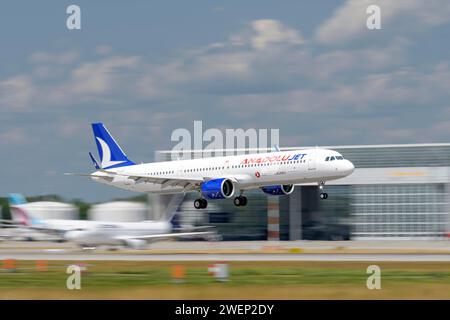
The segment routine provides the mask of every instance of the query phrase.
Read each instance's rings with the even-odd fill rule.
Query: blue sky
[[[81,198],[91,201],[100,201],[132,194],[76,177],[63,176],[63,171],[88,172],[92,169],[86,152],[96,151],[90,128],[90,122],[103,121],[135,162],[153,161],[154,150],[173,148],[170,135],[175,128],[192,129],[194,120],[203,120],[203,128],[280,128],[280,143],[285,146],[436,142],[448,142],[450,123],[450,5],[446,0],[316,1],[134,1],[56,1],[3,1],[0,16],[0,147],[2,151],[0,193],[21,192],[27,195],[56,193],[68,198]],[[370,31],[366,28],[366,6],[377,3],[381,9],[382,30]],[[81,8],[82,30],[66,29],[66,6],[77,3]]]

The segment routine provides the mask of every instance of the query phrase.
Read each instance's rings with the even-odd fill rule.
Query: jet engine
[[[263,192],[272,195],[288,195],[292,193],[294,189],[294,185],[274,185],[272,186],[266,186],[261,188]]]
[[[231,180],[226,178],[222,178],[220,179],[216,179],[210,180],[201,184],[201,191],[204,197],[211,199],[220,199],[229,198],[233,196],[235,189],[233,184]]]
[[[135,239],[126,239],[125,241],[124,239],[124,244],[128,247],[132,249],[143,249],[145,248],[147,243],[145,240]]]

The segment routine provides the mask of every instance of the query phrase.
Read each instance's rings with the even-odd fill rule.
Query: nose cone
[[[352,174],[355,168],[353,164],[353,163],[348,160],[345,160],[344,164],[343,162],[343,172],[346,176]]]

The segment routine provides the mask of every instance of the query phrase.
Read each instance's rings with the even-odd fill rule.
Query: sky
[[[281,146],[291,146],[450,142],[450,2],[446,0],[429,0],[263,1],[58,1],[8,1],[2,1],[0,18],[0,197],[14,191],[27,195],[58,194],[68,199],[78,198],[94,202],[129,196],[133,193],[98,184],[82,177],[66,177],[63,172],[92,172],[88,152],[96,150],[90,126],[92,122],[104,122],[130,158],[138,163],[153,161],[155,150],[170,149],[177,143],[169,139],[176,128],[193,129],[194,120],[203,120],[203,128],[279,129]],[[81,8],[81,30],[70,30],[66,28],[67,8],[72,3]],[[373,3],[381,8],[381,30],[368,30],[366,8]]]

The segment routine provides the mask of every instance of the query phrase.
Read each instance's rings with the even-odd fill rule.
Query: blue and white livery
[[[173,161],[138,164],[129,159],[102,123],[94,123],[92,126],[97,147],[101,161],[97,162],[90,153],[96,171],[91,174],[82,174],[90,177],[95,181],[120,188],[139,192],[167,194],[175,193],[198,192],[199,198],[193,202],[196,209],[207,208],[207,199],[226,199],[233,198],[235,206],[243,206],[247,205],[247,198],[242,194],[246,190],[258,188],[269,195],[287,195],[292,193],[296,184],[313,183],[318,183],[321,191],[320,198],[325,200],[328,196],[323,190],[326,181],[342,178],[351,174],[354,170],[354,165],[339,153],[330,149],[313,148],[284,152],[279,151],[267,153]]]

